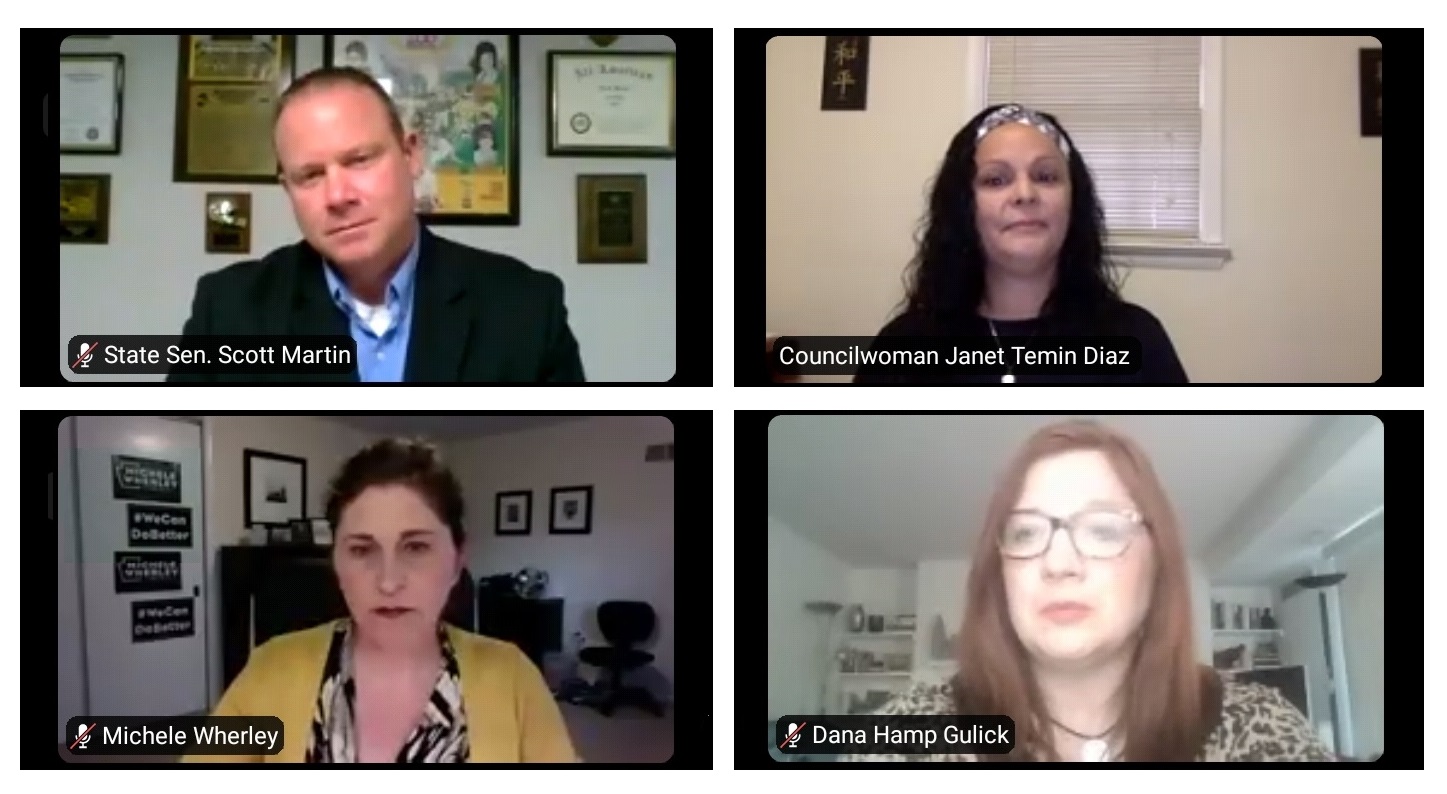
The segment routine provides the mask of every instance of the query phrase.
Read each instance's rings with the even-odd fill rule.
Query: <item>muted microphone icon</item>
[[[71,749],[75,749],[77,746],[82,750],[88,749],[88,744],[91,739],[90,733],[95,725],[87,726],[82,722],[78,727],[76,741],[72,744]]]
[[[793,736],[788,742],[790,749],[796,749],[799,741],[798,726],[796,723],[789,723],[787,727],[788,735]]]

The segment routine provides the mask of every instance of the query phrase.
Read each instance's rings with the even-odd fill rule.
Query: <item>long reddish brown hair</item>
[[[1037,460],[1062,452],[1084,449],[1102,451],[1133,498],[1153,541],[1155,568],[1151,602],[1136,640],[1137,645],[1123,695],[1124,761],[1192,761],[1211,729],[1211,713],[1220,694],[1215,675],[1195,660],[1188,567],[1177,521],[1163,488],[1145,453],[1134,441],[1096,422],[1070,421],[1044,427],[1031,436],[1009,466],[992,499],[975,549],[967,589],[965,615],[957,656],[960,664],[955,683],[956,704],[961,714],[1006,715],[1015,720],[1016,748],[1008,756],[982,755],[980,760],[1059,760],[1048,730],[1050,720],[1031,672],[1032,666],[1010,620],[997,541],[1009,513],[1015,508],[1027,472]]]

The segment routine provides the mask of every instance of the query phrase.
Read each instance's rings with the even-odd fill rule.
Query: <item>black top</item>
[[[579,382],[585,380],[578,345],[568,325],[562,281],[555,275],[534,269],[515,258],[466,246],[421,228],[404,381],[411,382]],[[190,316],[182,330],[182,337],[234,335],[350,335],[348,319],[329,294],[321,255],[304,241],[275,250],[261,259],[238,263],[199,278]],[[171,373],[169,381],[358,381],[357,374],[255,375],[199,375]]]
[[[1134,304],[1122,302],[1093,319],[1075,321],[1049,317],[1015,321],[994,320],[994,330],[999,336],[1030,337],[1066,336],[1081,337],[1128,336],[1140,341],[1142,352],[1141,368],[1133,374],[1105,375],[1015,373],[1015,384],[1077,383],[1160,384],[1188,383],[1187,375],[1162,324],[1147,310]],[[857,372],[853,382],[864,384],[914,383],[946,385],[1001,382],[1000,373],[956,368],[947,372],[918,371],[911,374],[898,368],[864,365]],[[875,338],[958,336],[991,336],[990,323],[983,317],[975,315],[943,327],[931,325],[917,315],[905,313],[890,321]]]

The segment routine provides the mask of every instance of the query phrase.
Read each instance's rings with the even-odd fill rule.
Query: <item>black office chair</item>
[[[610,645],[584,648],[580,652],[580,659],[584,662],[608,671],[607,681],[590,704],[607,717],[620,705],[634,705],[660,717],[664,714],[662,706],[646,688],[622,685],[624,672],[652,663],[654,654],[633,647],[651,637],[656,624],[655,612],[649,603],[634,601],[608,601],[597,608],[597,621],[604,638]]]

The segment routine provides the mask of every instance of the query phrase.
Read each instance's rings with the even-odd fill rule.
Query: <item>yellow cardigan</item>
[[[578,761],[562,716],[537,668],[515,645],[446,626],[457,662],[468,729],[470,761],[478,763],[559,762]],[[336,625],[335,621],[312,628],[278,636],[253,650],[246,665],[222,697],[211,716],[277,716],[284,724],[284,747],[277,755],[186,755],[183,762],[251,762],[303,763],[327,654]]]

